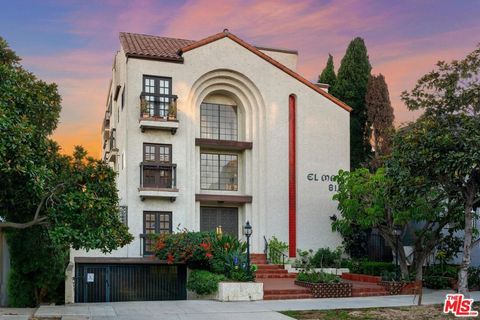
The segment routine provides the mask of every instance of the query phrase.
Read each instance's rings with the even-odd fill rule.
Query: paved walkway
[[[77,304],[62,306],[41,306],[34,315],[38,317],[60,317],[64,320],[124,320],[137,319],[141,320],[172,319],[179,320],[183,319],[214,320],[226,319],[231,320],[258,320],[262,319],[269,320],[285,320],[290,318],[276,312],[286,310],[318,310],[364,308],[379,307],[395,307],[415,305],[416,301],[412,295],[397,296],[362,297],[329,299],[274,300],[270,301],[246,302],[233,302],[229,303],[223,302],[198,300],[182,301],[123,302],[113,303],[103,303]],[[424,304],[439,304],[443,302],[446,294],[453,291],[429,291],[424,294]],[[1,315],[3,310],[10,309],[0,309],[0,319],[4,320],[11,319],[27,319],[28,317],[16,318],[12,315]],[[473,292],[470,296],[476,301],[480,301],[480,292]]]

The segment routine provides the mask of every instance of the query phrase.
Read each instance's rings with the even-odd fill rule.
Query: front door
[[[200,218],[200,231],[215,231],[217,227],[221,226],[223,233],[238,237],[238,208],[226,207],[201,207]]]

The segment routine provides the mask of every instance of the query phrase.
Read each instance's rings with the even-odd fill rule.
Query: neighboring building
[[[337,186],[330,179],[341,169],[349,169],[349,107],[329,94],[328,86],[311,83],[296,73],[297,51],[255,47],[226,31],[199,41],[195,41],[127,33],[120,33],[120,49],[115,56],[103,127],[103,157],[118,173],[118,185],[122,217],[136,239],[131,244],[106,255],[96,252],[72,251],[70,268],[67,274],[67,301],[73,300],[72,272],[76,274],[77,301],[102,301],[105,294],[110,296],[107,300],[121,299],[105,288],[90,292],[87,283],[115,276],[125,280],[127,271],[145,273],[145,263],[154,268],[154,260],[146,257],[151,253],[151,245],[144,234],[170,232],[185,228],[191,230],[214,230],[221,225],[223,232],[242,238],[242,227],[248,219],[253,227],[252,252],[261,253],[264,249],[264,238],[275,236],[289,244],[291,257],[295,256],[297,248],[306,249],[324,247],[334,248],[341,244],[341,237],[331,231],[330,216],[338,211],[332,197]],[[162,299],[166,297],[141,296],[145,299]],[[124,271],[116,270],[123,263]]]

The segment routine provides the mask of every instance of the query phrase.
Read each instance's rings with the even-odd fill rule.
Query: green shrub
[[[313,263],[313,250],[311,250],[311,249],[307,251],[305,250],[297,249],[297,257],[293,263],[293,267],[300,269],[304,272],[309,272],[314,268]]]
[[[312,263],[315,268],[335,268],[339,266],[341,262],[341,258],[342,252],[340,248],[335,249],[337,250],[332,250],[327,247],[325,248],[319,248],[315,254],[312,259]]]
[[[189,276],[187,283],[187,288],[192,291],[196,293],[201,295],[206,294],[211,294],[216,292],[218,288],[218,283],[226,279],[223,275],[215,274],[205,270],[192,270]]]
[[[422,278],[424,279],[424,284],[427,288],[434,289],[445,289],[450,288],[450,279],[452,278],[442,276],[432,275],[426,275]]]
[[[13,307],[30,307],[38,305],[41,303],[54,303],[59,304],[64,302],[64,293],[65,269],[68,262],[68,249],[57,246],[52,242],[46,229],[40,226],[34,226],[26,230],[8,230],[7,237],[11,259],[10,263],[11,267],[9,276],[8,291],[9,305]]]
[[[383,281],[394,281],[398,280],[397,278],[397,274],[396,272],[384,271],[381,275]]]
[[[441,276],[455,278],[457,277],[458,273],[458,267],[454,265],[440,264],[436,264],[438,265],[434,265],[426,267],[424,273],[426,274],[424,275]]]
[[[34,283],[28,280],[28,278],[21,274],[16,269],[12,267],[9,272],[8,289],[9,306],[14,307],[36,307],[35,290]]]
[[[470,267],[468,273],[468,282],[469,288],[480,288],[480,267]]]
[[[396,265],[388,262],[383,262],[363,260],[364,261],[358,261],[358,263],[352,263],[350,266],[350,272],[353,273],[376,276],[381,276],[383,272],[396,272]]]
[[[239,282],[253,281],[254,279],[252,269],[248,273],[247,262],[247,255],[239,250],[235,251],[230,251],[225,254],[225,269],[224,273],[227,278],[233,281],[241,281]]]
[[[280,264],[283,262],[282,259],[282,254],[286,254],[285,253],[288,249],[288,244],[279,240],[274,236],[272,236],[272,237],[268,242],[268,258],[271,264]]]
[[[296,280],[301,281],[313,283],[336,283],[340,282],[340,278],[336,275],[322,272],[300,272],[297,276]]]

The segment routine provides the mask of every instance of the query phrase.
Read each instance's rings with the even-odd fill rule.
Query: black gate
[[[383,237],[379,234],[378,230],[374,229],[370,233],[367,244],[367,255],[369,260],[375,261],[379,261],[392,262],[393,258],[392,250],[386,243]]]
[[[75,279],[75,302],[104,302],[127,301],[174,300],[186,300],[186,267],[182,265],[146,264],[80,264],[76,264]]]

